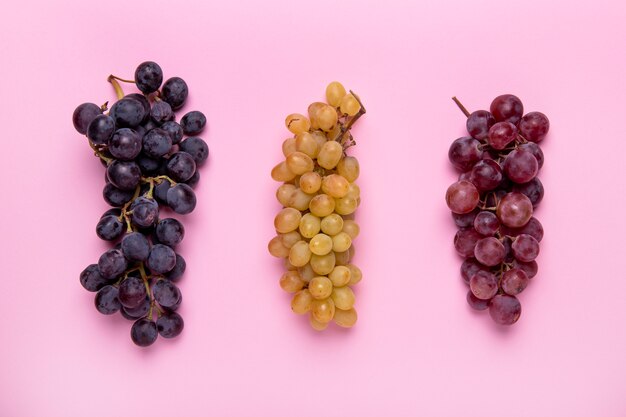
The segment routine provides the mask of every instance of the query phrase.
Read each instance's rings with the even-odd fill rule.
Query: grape
[[[147,132],[143,137],[143,152],[148,156],[154,158],[159,158],[167,154],[172,149],[172,141],[168,132],[160,128],[154,128]]]
[[[161,91],[163,100],[169,103],[174,111],[183,106],[187,98],[188,94],[188,88],[186,82],[182,79],[178,77],[172,77],[164,83]]]
[[[148,256],[146,264],[151,271],[157,274],[164,274],[171,271],[174,267],[176,262],[176,254],[170,247],[162,244],[156,244],[151,249]]]
[[[134,200],[130,207],[132,212],[131,219],[132,224],[141,227],[149,227],[155,224],[158,220],[159,210],[158,203],[152,199],[144,197],[139,197]]]
[[[200,178],[200,174],[198,170],[197,169],[190,179],[184,182],[192,188],[194,188],[198,185]]]
[[[505,225],[509,227],[515,228],[524,226],[530,219],[533,213],[533,209],[532,204],[528,198],[523,194],[516,192],[512,192],[506,194],[499,202],[496,213],[500,221]]]
[[[177,214],[187,214],[193,211],[196,205],[196,196],[192,189],[186,184],[177,184],[167,190],[167,203]]]
[[[496,120],[490,112],[483,110],[479,110],[470,114],[470,115],[467,119],[466,126],[468,133],[474,138],[480,140],[486,140],[488,136],[489,129],[495,124]]]
[[[522,184],[518,184],[513,187],[514,191],[521,193],[527,196],[531,202],[534,208],[542,201],[544,194],[544,187],[539,178],[535,177],[530,181],[526,183]]]
[[[450,147],[448,155],[450,161],[456,168],[462,171],[466,171],[472,168],[476,162],[478,162],[481,158],[483,153],[480,147],[480,142],[474,138],[468,137],[462,137],[455,140]]]
[[[520,293],[527,287],[529,280],[524,270],[516,268],[514,268],[507,271],[502,275],[501,286],[504,292],[509,295],[516,295]]]
[[[151,61],[147,61],[142,63],[136,68],[134,77],[137,88],[145,94],[149,94],[157,90],[161,85],[163,78],[163,71],[157,63]]]
[[[175,306],[178,302],[180,298],[180,292],[178,288],[171,281],[162,279],[156,282],[153,288],[153,293],[156,301],[161,306],[166,308]]]
[[[473,258],[469,258],[464,260],[461,266],[461,275],[464,282],[469,285],[470,280],[477,272],[482,270],[487,271],[486,267],[478,262]]]
[[[146,347],[152,345],[156,340],[158,336],[157,327],[153,321],[146,318],[142,318],[133,323],[131,330],[131,338],[134,343],[138,346],[142,347]]]
[[[198,134],[202,132],[206,124],[206,117],[202,112],[198,111],[192,111],[185,114],[181,119],[180,124],[183,129],[184,134],[189,136],[193,136]]]
[[[183,137],[183,131],[181,125],[174,121],[167,121],[160,127],[169,134],[172,144],[179,144]]]
[[[154,103],[150,111],[150,117],[157,125],[161,125],[166,122],[170,121],[174,114],[172,108],[167,102],[163,101],[159,101]]]
[[[538,270],[538,266],[536,261],[526,262],[515,261],[514,263],[514,267],[518,268],[524,271],[529,279],[532,279],[537,274]]]
[[[493,213],[488,211],[480,211],[476,216],[474,220],[473,225],[476,231],[481,234],[485,236],[492,236],[499,230],[500,226],[497,216]]]
[[[521,149],[515,149],[508,154],[504,163],[504,170],[508,178],[517,183],[525,183],[533,179],[536,175],[538,171],[538,162],[531,152]]]
[[[118,289],[111,285],[106,285],[99,289],[95,297],[95,305],[97,310],[102,314],[108,315],[113,314],[118,311],[121,307],[118,297]]]
[[[542,112],[530,112],[523,116],[519,122],[518,127],[522,136],[527,140],[531,142],[539,142],[543,140],[547,134],[549,129],[549,120]]]
[[[513,237],[518,236],[522,234],[527,234],[535,238],[539,243],[543,238],[544,232],[542,224],[534,217],[531,218],[526,225],[522,227],[517,229],[503,228],[502,233]]]
[[[474,248],[474,255],[479,262],[487,266],[495,266],[499,264],[504,260],[505,254],[505,249],[503,244],[495,237],[486,237],[477,242]]]
[[[472,211],[468,213],[458,214],[453,212],[451,213],[455,223],[459,228],[465,228],[473,225],[476,217],[480,210],[477,208]]]
[[[128,277],[121,282],[118,291],[118,298],[123,307],[136,308],[140,306],[146,298],[147,294],[146,288],[142,279],[135,277]]]
[[[121,236],[124,232],[125,228],[123,223],[119,220],[118,216],[112,215],[108,215],[101,218],[98,223],[96,227],[96,233],[100,239],[107,241],[111,241],[115,240]]]
[[[470,289],[474,296],[480,299],[485,300],[490,299],[495,296],[498,290],[498,286],[497,277],[493,273],[486,271],[481,270],[477,272],[471,277],[470,282]]]
[[[185,231],[183,225],[177,220],[173,218],[167,218],[162,220],[157,224],[156,231],[156,235],[160,243],[164,244],[168,246],[173,247],[180,243],[183,240]]]
[[[502,294],[500,295],[496,295],[491,301],[489,308],[489,312],[492,319],[497,323],[503,325],[510,325],[516,323],[521,314],[521,304],[515,296]]]
[[[479,240],[483,238],[479,233],[472,228],[467,228],[458,230],[455,236],[454,241],[454,245],[457,253],[463,257],[469,257],[474,256],[474,251],[476,244]]]
[[[167,193],[171,186],[169,181],[164,180],[154,186],[154,196],[157,201],[161,204],[167,204]]]
[[[544,156],[543,152],[539,146],[535,143],[531,142],[526,142],[528,143],[524,143],[520,144],[518,148],[524,150],[531,152],[536,159],[538,163],[538,169],[540,170],[542,167],[544,163]]]
[[[508,263],[510,263],[514,261],[514,257],[512,249],[512,240],[509,236],[505,236],[502,238],[502,242],[505,249],[505,254],[503,262]]]
[[[91,264],[82,271],[80,275],[80,283],[86,290],[91,292],[95,292],[99,290],[103,287],[108,284],[108,280],[101,276],[97,264]]]
[[[80,134],[86,134],[89,124],[99,115],[101,115],[102,111],[100,107],[95,104],[91,103],[83,103],[76,108],[73,113],[72,119],[74,127]]]
[[[118,101],[112,106],[109,114],[113,119],[117,127],[128,127],[133,128],[139,126],[146,116],[144,105],[137,99],[125,97]]]
[[[151,105],[147,98],[142,94],[136,93],[126,94],[125,98],[132,99],[138,101],[142,106],[144,110],[144,116],[141,123],[145,125],[146,122],[150,120]]]
[[[471,170],[469,176],[469,181],[480,191],[493,190],[501,184],[503,178],[502,171],[498,163],[489,159],[483,159],[475,164]]]
[[[96,145],[103,145],[108,143],[113,134],[115,130],[115,122],[112,118],[107,115],[99,114],[94,118],[88,126],[87,131],[87,136],[92,143]]]
[[[156,175],[160,167],[160,161],[152,158],[142,153],[135,160],[140,168],[141,172],[144,176],[151,176]]]
[[[537,240],[533,237],[529,235],[525,234],[520,234],[513,242],[512,247],[514,255],[516,259],[522,262],[531,262],[538,256],[539,252],[539,244]]]
[[[165,314],[158,318],[157,322],[157,326],[158,332],[162,337],[167,338],[172,338],[178,336],[182,331],[184,327],[184,322],[182,318],[179,314],[175,312],[170,312],[172,313]]]
[[[499,122],[493,125],[489,130],[488,138],[487,140],[490,146],[497,150],[501,150],[505,148],[510,143],[516,140],[517,136],[517,129],[514,124],[504,121],[506,122]]]
[[[116,207],[121,207],[132,199],[134,194],[134,190],[121,190],[116,187],[111,183],[107,183],[103,190],[103,197],[106,202],[111,206]]]
[[[141,233],[137,232],[133,232],[125,235],[121,242],[121,250],[126,259],[130,261],[145,261],[147,258],[150,251],[150,245],[147,238]]]
[[[446,192],[446,202],[451,211],[458,214],[468,213],[475,209],[479,201],[479,193],[475,186],[470,181],[460,181],[451,185]]]
[[[116,187],[123,191],[134,190],[139,185],[141,177],[141,171],[138,165],[132,161],[120,161],[114,160],[107,168],[107,176],[110,182]]]
[[[168,176],[175,180],[175,181],[182,182],[189,180],[194,174],[196,170],[196,164],[192,156],[186,152],[175,152],[170,158],[167,164],[167,168]]]
[[[180,254],[176,254],[176,263],[173,269],[165,274],[165,277],[173,281],[177,281],[184,273],[186,269],[186,262]]]
[[[473,294],[471,290],[469,290],[466,299],[470,307],[476,310],[480,311],[485,310],[489,307],[490,301],[489,299],[485,300],[478,298]]]
[[[497,122],[506,121],[516,125],[522,117],[523,111],[523,104],[519,98],[510,94],[497,96],[491,103],[490,110]]]
[[[136,307],[132,308],[127,307],[123,305],[120,310],[121,314],[126,318],[134,321],[147,315],[149,312],[151,304],[150,299],[147,295],[142,302]]]
[[[127,161],[135,159],[141,151],[142,147],[142,139],[134,130],[127,128],[122,128],[115,132],[110,140],[109,147],[108,149],[112,156],[120,160]]]
[[[109,249],[100,256],[98,263],[98,272],[106,279],[114,279],[122,275],[127,268],[127,262],[121,250],[117,249]]]
[[[207,159],[209,155],[209,150],[207,145],[205,141],[198,137],[189,137],[180,143],[180,150],[189,154],[192,156],[197,166],[203,165]]]

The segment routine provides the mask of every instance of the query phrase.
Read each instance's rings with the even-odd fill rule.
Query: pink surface
[[[526,1],[507,8],[497,1],[435,2],[324,1],[304,3],[283,0],[267,2],[193,2],[177,5],[162,1],[116,2],[14,2],[4,7],[0,31],[2,151],[2,282],[0,364],[0,417],[155,416],[517,416],[620,417],[626,415],[626,279],[623,269],[626,195],[624,183],[624,126],[626,9],[620,1]],[[148,58],[160,62],[167,76],[182,75],[192,89],[186,110],[198,108],[208,114],[209,128],[205,135],[212,153],[199,185],[197,210],[183,220],[188,232],[180,250],[189,265],[183,281],[185,332],[178,340],[160,340],[150,349],[137,349],[129,339],[130,322],[97,314],[91,297],[78,283],[78,273],[107,247],[94,234],[95,223],[107,207],[101,197],[103,170],[69,122],[77,103],[114,99],[106,75],[131,76],[136,64]],[[305,110],[309,102],[322,98],[326,82],[337,79],[360,94],[369,111],[355,129],[363,203],[357,215],[363,231],[356,243],[356,262],[365,272],[356,297],[360,320],[355,330],[317,333],[290,311],[288,296],[277,286],[282,267],[265,251],[278,205],[269,171],[279,159],[285,114]],[[521,297],[524,313],[513,328],[497,328],[486,315],[469,311],[452,243],[455,230],[442,196],[455,175],[446,158],[449,143],[464,132],[464,119],[449,97],[456,94],[471,109],[486,108],[494,96],[509,92],[520,95],[527,109],[544,111],[551,119],[552,130],[544,144],[547,163],[541,174],[547,194],[537,214],[547,230],[539,259],[540,273]]]

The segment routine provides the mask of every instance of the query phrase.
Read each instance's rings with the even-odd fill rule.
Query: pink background
[[[192,2],[177,5],[166,1],[90,2],[72,0],[59,3],[19,1],[4,6],[0,42],[2,148],[1,267],[0,417],[200,416],[569,416],[626,416],[626,276],[623,265],[626,229],[624,172],[626,73],[626,9],[621,1],[523,1],[509,7],[499,1],[413,2],[348,1]],[[130,321],[99,315],[93,307],[93,297],[78,284],[78,273],[107,247],[94,234],[95,223],[107,207],[101,197],[104,171],[69,121],[75,105],[85,101],[103,102],[115,98],[106,75],[132,76],[136,64],[148,58],[160,62],[167,76],[181,75],[190,85],[190,99],[184,110],[202,109],[210,120],[206,137],[212,153],[198,189],[198,209],[183,220],[188,232],[180,249],[189,266],[183,281],[185,332],[178,340],[160,340],[150,349],[137,349],[129,339]],[[269,171],[281,156],[285,114],[305,111],[309,102],[322,98],[326,82],[337,79],[360,94],[369,111],[355,129],[363,202],[357,217],[362,226],[355,261],[365,272],[356,297],[360,320],[354,330],[314,333],[303,318],[291,314],[288,296],[277,286],[282,267],[265,251],[278,205]],[[520,95],[527,109],[544,111],[553,125],[544,147],[547,163],[541,174],[547,194],[537,215],[546,227],[537,277],[521,296],[523,315],[513,328],[498,328],[486,314],[469,311],[452,243],[455,230],[442,196],[455,175],[446,158],[450,142],[464,133],[464,119],[449,97],[456,95],[471,109],[486,108],[494,96],[510,92]]]

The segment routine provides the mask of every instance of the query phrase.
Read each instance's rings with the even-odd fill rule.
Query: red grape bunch
[[[544,232],[541,224],[532,214],[543,198],[544,188],[537,175],[544,162],[544,155],[538,144],[545,138],[549,129],[549,119],[541,112],[531,112],[524,115],[522,102],[514,95],[507,94],[496,97],[491,104],[490,111],[478,110],[470,114],[457,99],[452,98],[467,117],[466,125],[469,136],[456,139],[449,149],[449,160],[460,173],[458,181],[451,185],[446,192],[446,202],[459,229],[454,238],[455,250],[465,259],[461,267],[461,276],[468,286],[467,301],[472,308],[479,310],[489,309],[490,316],[497,324],[510,325],[516,322],[521,314],[521,304],[516,296],[522,292],[537,273],[536,259]]]
[[[137,346],[150,346],[160,335],[165,338],[177,337],[185,327],[182,317],[176,312],[182,301],[182,295],[176,283],[187,268],[184,258],[174,251],[185,235],[183,224],[175,218],[161,218],[161,209],[170,210],[178,214],[189,214],[196,207],[196,197],[193,189],[199,181],[198,168],[206,162],[209,152],[207,144],[199,136],[206,124],[206,117],[199,111],[188,112],[177,123],[175,111],[181,108],[187,99],[188,87],[184,80],[178,77],[171,77],[163,83],[163,73],[159,65],[153,62],[144,62],[136,68],[134,80],[126,80],[110,75],[108,80],[116,90],[118,100],[108,109],[108,102],[101,106],[91,103],[82,103],[73,112],[73,123],[76,130],[87,137],[88,143],[106,169],[103,199],[112,207],[102,215],[96,226],[96,233],[101,239],[113,243],[114,247],[103,253],[97,263],[87,266],[80,275],[80,282],[87,291],[95,292],[95,307],[101,314],[110,315],[119,311],[124,318],[134,321],[131,330],[131,339]],[[141,93],[124,94],[118,81],[134,83]]]
[[[282,208],[275,218],[274,223],[277,235],[269,242],[268,249],[273,256],[286,259],[284,264],[287,270],[280,279],[280,286],[284,291],[294,294],[290,305],[296,314],[309,314],[309,321],[314,330],[325,330],[331,321],[342,327],[351,327],[357,322],[357,314],[354,307],[355,297],[351,287],[359,282],[362,276],[360,269],[351,262],[355,252],[352,243],[361,230],[354,220],[354,214],[360,202],[360,187],[355,183],[360,173],[358,159],[345,153],[355,143],[349,129],[366,112],[357,96],[348,91],[338,82],[331,82],[326,89],[326,103],[314,102],[308,108],[308,117],[300,114],[289,114],[284,122],[292,136],[283,141],[282,148],[284,159],[272,169],[271,177],[282,184],[277,189],[276,196]]]

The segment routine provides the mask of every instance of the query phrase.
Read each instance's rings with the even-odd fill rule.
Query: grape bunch
[[[469,288],[467,299],[468,305],[477,310],[488,310],[492,319],[498,324],[510,325],[516,322],[521,314],[521,305],[517,297],[527,286],[538,270],[536,262],[544,232],[542,225],[533,215],[534,210],[540,203],[544,194],[544,188],[537,175],[544,162],[544,156],[539,144],[547,135],[549,128],[549,120],[542,112],[523,113],[523,104],[517,96],[507,94],[496,97],[491,104],[490,111],[480,110],[469,113],[457,99],[452,98],[467,117],[466,125],[469,136],[456,139],[449,149],[449,160],[460,173],[458,181],[451,185],[446,192],[446,202],[459,229],[454,238],[455,250],[465,259],[461,267],[461,276]]]
[[[112,207],[102,215],[96,226],[97,237],[116,245],[101,255],[97,263],[87,266],[80,275],[80,282],[87,291],[95,292],[95,307],[101,314],[110,315],[119,311],[124,318],[134,321],[131,330],[131,339],[136,345],[144,347],[153,344],[158,336],[173,338],[182,332],[185,323],[177,311],[182,301],[182,295],[176,283],[186,270],[186,261],[175,249],[186,233],[183,224],[175,218],[161,218],[161,209],[179,214],[189,214],[196,207],[196,197],[193,189],[200,179],[198,168],[206,162],[209,150],[205,141],[198,136],[207,124],[204,114],[198,111],[187,112],[177,123],[175,111],[181,108],[187,99],[188,89],[186,82],[177,76],[163,82],[163,73],[159,65],[153,62],[144,62],[136,68],[134,80],[127,80],[111,75],[108,80],[116,90],[118,100],[108,109],[108,102],[101,106],[91,103],[80,104],[73,113],[73,125],[79,133],[86,135],[89,145],[106,169],[103,199]],[[118,81],[134,83],[141,93],[124,94]]]
[[[359,234],[360,228],[353,218],[360,201],[360,187],[355,183],[360,171],[358,159],[347,155],[345,150],[356,144],[350,132],[351,126],[366,112],[356,94],[346,91],[343,85],[338,82],[331,82],[326,89],[326,103],[314,102],[308,108],[308,117],[301,114],[289,114],[285,121],[286,127],[294,135],[283,141],[282,148],[285,159],[274,167],[271,172],[272,179],[282,183],[277,189],[276,196],[282,208],[275,218],[274,223],[277,234],[268,244],[269,253],[276,257],[285,259],[284,264],[287,271],[280,277],[280,286],[284,291],[294,294],[291,303],[292,310],[299,315],[308,313],[311,326],[316,330],[324,330],[332,320],[341,327],[351,327],[356,323],[355,296],[351,287],[362,279],[361,270],[351,262],[355,252],[352,242]]]

